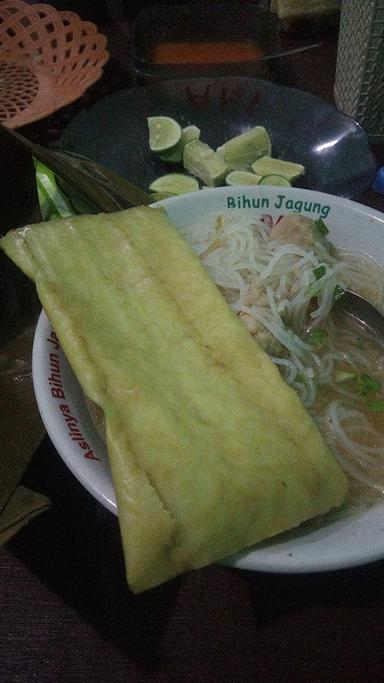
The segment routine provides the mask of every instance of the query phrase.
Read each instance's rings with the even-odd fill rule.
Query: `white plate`
[[[46,315],[42,312],[36,330],[33,351],[33,380],[38,406],[48,433],[58,452],[74,474],[90,493],[112,512],[116,513],[116,503],[106,449],[95,428],[88,412],[82,391],[62,351]],[[257,213],[270,214],[275,217],[285,213],[298,212],[316,218],[322,217],[330,229],[330,238],[337,246],[373,256],[377,262],[384,266],[384,215],[351,201],[317,192],[290,188],[264,188],[222,188],[207,190],[169,199],[162,202],[172,220],[181,227],[193,223],[200,217],[212,212],[235,211],[241,208],[254,208]],[[384,501],[369,508],[363,507],[351,511],[331,513],[321,525],[315,520],[228,560],[226,564],[246,569],[276,572],[311,572],[342,568],[373,561],[384,557]]]

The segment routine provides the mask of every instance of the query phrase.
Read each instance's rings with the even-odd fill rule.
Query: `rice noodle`
[[[384,495],[384,434],[373,425],[367,415],[367,402],[358,392],[356,384],[336,381],[337,371],[341,370],[352,375],[384,373],[384,353],[376,350],[373,358],[371,351],[360,347],[360,335],[335,328],[328,315],[333,302],[335,287],[349,288],[369,298],[377,305],[384,306],[384,281],[382,269],[371,258],[349,253],[339,254],[325,238],[315,238],[310,247],[299,243],[280,242],[276,237],[268,239],[275,224],[271,216],[257,216],[253,211],[237,211],[220,216],[214,215],[204,223],[194,224],[183,229],[184,236],[196,252],[236,314],[244,320],[255,338],[262,344],[278,367],[285,381],[296,391],[327,439],[338,460],[352,481],[359,487],[374,489]],[[323,328],[329,335],[321,348],[315,348],[307,339],[308,328],[315,331]],[[276,341],[280,350],[276,352]]]

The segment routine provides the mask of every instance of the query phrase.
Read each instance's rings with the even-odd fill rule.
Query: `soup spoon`
[[[330,313],[332,317],[340,322],[346,318],[358,325],[366,331],[371,333],[381,345],[384,345],[384,316],[375,306],[359,295],[350,290],[345,290],[334,303],[331,309]]]

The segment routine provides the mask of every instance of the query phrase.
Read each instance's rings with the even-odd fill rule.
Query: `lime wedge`
[[[291,182],[295,180],[305,172],[305,168],[303,165],[279,159],[275,159],[268,156],[264,156],[251,165],[251,167],[255,174],[262,176],[275,175],[282,176]]]
[[[275,174],[270,174],[260,178],[258,185],[263,185],[286,186],[290,187],[291,185],[290,181],[286,178],[283,176]]]
[[[231,186],[238,185],[250,185],[259,184],[261,177],[251,172],[243,171],[232,171],[226,176],[225,180],[226,184]]]
[[[150,184],[149,189],[152,192],[167,193],[177,195],[192,192],[199,190],[199,184],[196,178],[194,178],[186,174],[176,173],[171,173],[159,177]]]
[[[182,129],[182,134],[181,139],[184,144],[186,144],[191,141],[195,139],[199,139],[200,137],[200,129],[195,125],[189,125]]]
[[[182,131],[178,122],[171,118],[166,116],[156,116],[152,117],[148,117],[147,120],[149,132],[149,146],[152,152],[159,152],[167,150],[175,146],[180,140]]]
[[[199,139],[200,135],[200,129],[194,125],[190,125],[182,129],[181,136],[179,141],[176,145],[169,149],[165,151],[158,153],[159,158],[165,161],[173,163],[181,163],[183,159],[183,151],[186,144],[192,140]]]
[[[154,202],[169,198],[170,197],[177,196],[173,193],[167,192],[152,192],[150,195],[152,200]]]
[[[257,126],[227,141],[216,150],[222,157],[230,169],[235,170],[246,170],[259,158],[271,154],[271,142],[270,137],[266,129],[262,126]]]

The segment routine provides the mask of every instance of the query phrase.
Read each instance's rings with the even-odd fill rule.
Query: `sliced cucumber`
[[[275,174],[271,174],[261,177],[258,184],[261,185],[286,186],[291,187],[291,184],[289,180],[283,176]]]
[[[159,177],[150,184],[149,189],[151,192],[164,193],[168,193],[173,195],[177,195],[192,192],[199,190],[199,184],[196,179],[188,175],[180,173],[171,173]]]
[[[264,156],[252,164],[251,168],[256,174],[262,176],[275,175],[284,177],[291,182],[297,179],[305,172],[305,168],[303,165],[279,159],[275,159],[269,156]]]
[[[183,154],[183,165],[188,172],[201,179],[205,185],[212,187],[222,184],[229,170],[229,168],[223,160],[221,156],[207,145],[199,140],[193,140],[185,146]]]
[[[258,158],[271,155],[271,140],[269,134],[263,126],[257,126],[229,140],[225,143],[218,147],[216,151],[220,154],[228,166],[234,170],[247,170]]]
[[[181,163],[183,159],[183,152],[185,145],[192,141],[200,138],[200,130],[196,125],[191,125],[182,129],[181,137],[178,143],[173,147],[163,152],[158,153],[159,158],[167,162],[176,163]]]
[[[181,137],[182,131],[179,123],[170,117],[166,116],[156,116],[152,117],[148,117],[147,120],[149,132],[149,146],[152,152],[163,152],[172,148],[178,143]]]
[[[231,186],[242,185],[257,185],[261,179],[261,177],[252,172],[242,171],[232,171],[226,176],[225,180],[226,184]]]

